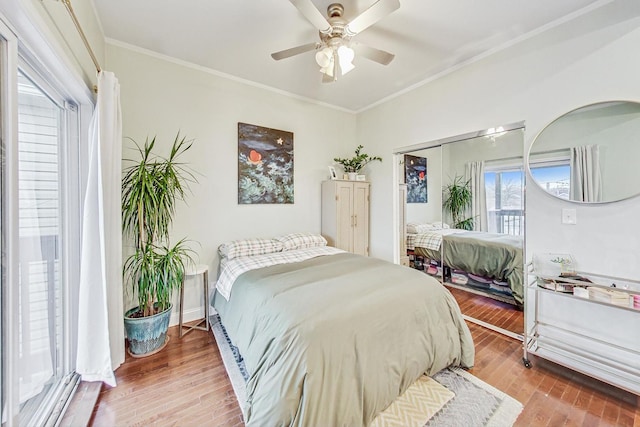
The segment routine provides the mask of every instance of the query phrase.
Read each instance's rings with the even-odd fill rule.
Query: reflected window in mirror
[[[471,202],[464,216],[472,219],[472,230],[497,234],[508,234],[521,237],[524,233],[524,170],[522,153],[523,149],[523,129],[518,129],[472,138],[446,144],[443,148],[443,169],[446,173],[443,184],[443,189],[446,195],[449,185],[457,179],[462,183],[467,183],[471,194]],[[443,216],[445,221],[452,221],[451,213],[445,209]],[[452,228],[456,225],[452,222]]]
[[[614,101],[593,104],[573,110],[555,120],[542,130],[531,145],[528,160],[528,165],[534,182],[546,192],[561,199],[584,203],[601,203],[623,200],[640,194],[640,169],[635,164],[640,155],[640,146],[637,142],[640,131],[640,104],[634,102]]]
[[[532,176],[541,187],[548,193],[563,200],[569,200],[570,194],[570,183],[571,171],[569,159],[565,161],[549,162],[531,162],[530,165]]]
[[[522,235],[524,230],[523,180],[524,176],[523,169],[520,162],[518,166],[492,168],[490,164],[485,168],[485,180],[487,215],[487,231],[490,233],[495,233],[515,235]]]

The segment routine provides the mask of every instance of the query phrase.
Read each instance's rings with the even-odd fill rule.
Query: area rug
[[[420,427],[425,425],[427,421],[433,417],[438,411],[442,409],[447,402],[454,398],[454,393],[431,378],[424,375],[413,384],[386,409],[375,418],[369,427]]]
[[[412,425],[430,427],[457,427],[461,426],[476,427],[493,427],[512,426],[523,408],[521,403],[462,369],[456,368],[448,368],[432,376],[432,380],[424,376],[412,386],[373,422],[378,426],[407,426]],[[210,324],[237,399],[243,412],[246,393],[246,383],[248,376],[242,357],[229,338],[217,315],[212,315]],[[411,401],[415,401],[420,394],[425,395],[424,400],[420,399],[422,408],[416,411],[406,409]],[[423,420],[416,424],[416,420],[423,416]],[[417,414],[406,415],[409,411]],[[408,401],[403,401],[404,396]]]

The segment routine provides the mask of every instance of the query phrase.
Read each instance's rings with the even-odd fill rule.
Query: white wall
[[[367,142],[369,149],[383,156],[400,147],[524,120],[526,124],[525,149],[529,146],[538,132],[557,117],[580,106],[600,101],[625,99],[640,101],[640,56],[635,54],[640,43],[640,21],[637,3],[629,1],[611,3],[595,11],[423,86],[358,115],[358,140]],[[640,199],[599,206],[578,205],[556,199],[545,193],[534,184],[527,183],[527,249],[529,258],[533,252],[569,252],[574,254],[580,269],[626,277],[640,277],[640,265],[638,258],[640,247]],[[371,254],[378,257],[393,260],[392,164],[384,164],[372,174]],[[577,225],[561,225],[561,209],[569,207],[577,209]]]
[[[178,206],[172,234],[174,240],[185,237],[200,243],[194,246],[201,263],[209,265],[211,280],[215,280],[217,273],[217,248],[223,241],[251,237],[268,237],[290,232],[303,231],[320,232],[321,216],[320,195],[321,181],[328,178],[328,168],[333,158],[350,156],[356,146],[355,115],[313,104],[219,76],[205,70],[129,48],[107,44],[107,67],[114,72],[120,81],[123,118],[123,134],[143,144],[146,137],[157,135],[158,148],[168,149],[178,131],[196,141],[184,158],[197,173],[198,183],[191,186],[192,194],[185,205]],[[239,121],[294,132],[294,167],[295,203],[288,205],[237,205],[237,125]],[[201,307],[201,281],[189,280],[185,288],[185,309],[188,317],[197,317],[195,311]],[[134,156],[131,142],[125,139],[122,157]],[[377,165],[367,170],[377,170]]]

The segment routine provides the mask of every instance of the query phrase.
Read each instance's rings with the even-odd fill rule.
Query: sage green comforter
[[[477,275],[495,278],[501,280],[506,280],[512,292],[514,298],[518,303],[523,304],[524,298],[524,284],[523,240],[521,236],[517,236],[470,231],[468,232],[451,234],[443,237],[443,248],[444,264],[454,269],[462,270]]]
[[[217,293],[214,303],[228,334],[243,356],[250,377],[247,386],[246,422],[248,426],[366,426],[399,395],[424,373],[433,374],[450,365],[472,367],[474,358],[474,347],[470,333],[451,294],[435,280],[418,271],[371,258],[346,253],[320,257],[297,263],[267,267],[243,273],[234,283],[228,303]]]
[[[490,277],[507,282],[517,303],[524,304],[524,274],[523,251],[523,240],[521,236],[516,236],[483,232],[465,231],[463,232],[450,234],[442,236],[442,251],[444,255],[444,265],[473,274],[485,277]],[[414,253],[438,261],[442,261],[440,251],[415,246]]]

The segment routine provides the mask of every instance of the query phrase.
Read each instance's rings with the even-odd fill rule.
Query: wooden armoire
[[[369,197],[370,183],[362,181],[332,180],[322,182],[322,234],[328,241],[329,245],[354,253],[369,256],[369,218],[370,204]]]

